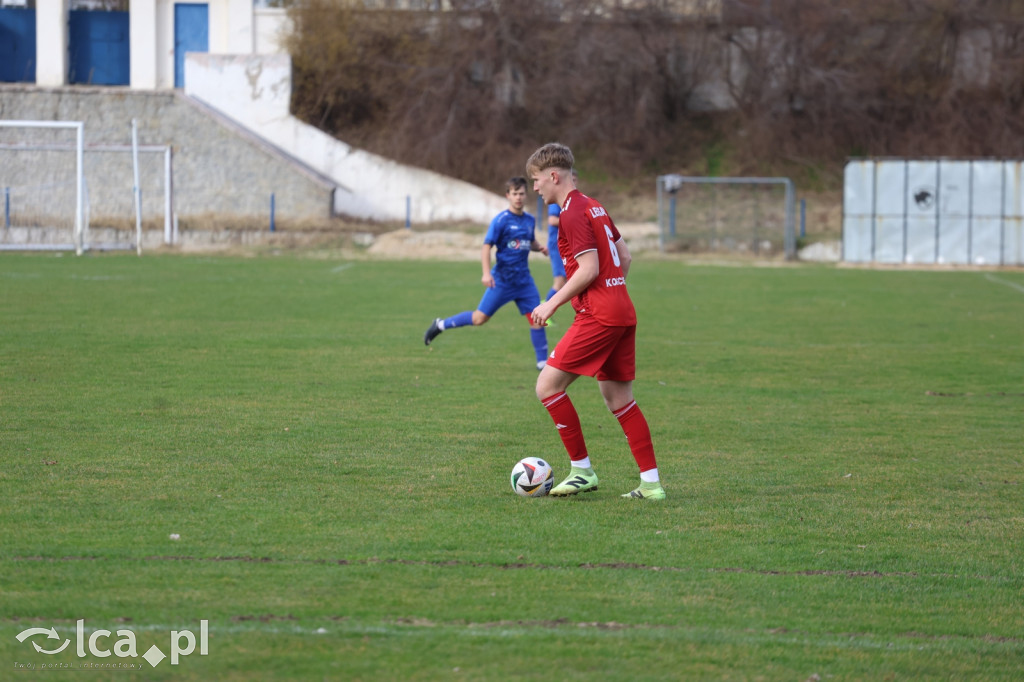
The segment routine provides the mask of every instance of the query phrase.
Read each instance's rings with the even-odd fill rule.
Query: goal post
[[[84,122],[77,121],[0,120],[0,128],[19,128],[27,130],[65,129],[74,131],[75,141],[73,148],[75,161],[73,180],[74,204],[72,220],[73,224],[73,247],[80,256],[84,247],[86,224],[84,216],[85,205],[84,154]],[[9,227],[10,211],[10,187],[15,184],[21,185],[42,179],[37,172],[32,172],[32,164],[2,163],[0,167],[0,180],[5,188],[5,228]],[[52,139],[23,140],[13,145],[4,145],[5,148],[22,148],[44,153],[68,149],[68,144],[53,143]],[[37,219],[44,222],[48,219],[67,219],[66,216],[48,215],[44,207],[48,201],[45,197],[40,205]],[[39,194],[48,194],[45,189],[47,184],[52,188],[56,183],[49,183],[38,183]],[[42,169],[43,176],[52,180],[45,169]],[[54,198],[50,195],[49,202]]]
[[[75,250],[79,255],[85,250],[135,249],[140,254],[145,242],[151,245],[173,244],[178,240],[174,224],[172,147],[165,145],[140,145],[133,121],[130,144],[84,144],[83,126],[74,122],[0,121],[0,199],[3,203],[3,221],[0,225],[0,250]],[[46,129],[74,128],[76,135],[75,144],[63,130],[46,133]]]
[[[670,174],[659,176],[657,180],[659,243],[662,251],[729,252],[768,256],[781,253],[788,259],[796,258],[795,213],[795,188],[791,179],[783,177],[707,177]]]

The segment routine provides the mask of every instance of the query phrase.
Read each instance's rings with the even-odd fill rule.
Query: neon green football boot
[[[583,469],[572,466],[568,477],[552,489],[549,494],[553,496],[571,496],[583,492],[590,492],[598,490],[598,477],[592,468]]]
[[[662,500],[666,498],[666,494],[663,488],[659,482],[650,483],[642,481],[640,486],[632,491],[621,496],[621,497],[626,498],[657,500]]]

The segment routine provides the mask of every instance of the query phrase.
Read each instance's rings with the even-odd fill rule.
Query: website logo
[[[84,619],[79,619],[76,624],[75,637],[67,639],[61,637],[55,627],[46,628],[38,627],[29,628],[19,633],[16,638],[21,644],[30,643],[33,651],[38,655],[51,656],[67,650],[74,642],[77,658],[84,659],[90,656],[100,659],[117,658],[121,662],[105,661],[102,667],[134,668],[140,657],[134,631],[127,629],[118,629],[115,634],[105,629],[95,629],[87,637]],[[208,655],[208,620],[200,620],[199,636],[189,630],[171,630],[165,650],[155,644],[140,656],[154,669],[169,656],[171,665],[178,665],[181,658],[193,654],[198,646],[199,655]],[[101,667],[94,662],[83,662],[78,665],[67,663],[55,664],[45,660],[17,663],[14,667],[26,669],[58,667],[65,668],[81,667],[86,668]]]

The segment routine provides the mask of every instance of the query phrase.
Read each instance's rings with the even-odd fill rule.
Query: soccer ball
[[[540,497],[548,494],[553,484],[553,470],[547,462],[537,457],[527,457],[516,463],[511,474],[511,486],[518,495],[526,497]]]

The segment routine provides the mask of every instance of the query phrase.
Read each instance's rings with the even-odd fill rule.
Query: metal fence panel
[[[906,225],[903,237],[903,249],[902,260],[907,263],[934,263],[936,256],[936,248],[939,205],[937,198],[938,175],[939,169],[937,164],[931,162],[911,161],[906,164],[906,184],[904,190],[904,202],[906,206]]]
[[[870,159],[850,161],[844,170],[843,260],[850,262],[1003,265],[1024,265],[1024,190],[1021,161],[986,160]]]
[[[1002,263],[1001,250],[1003,199],[1004,188],[1002,162],[980,161],[974,164],[973,197],[971,229],[968,262],[981,265]]]
[[[964,161],[940,160],[938,164],[939,183],[938,188],[939,223],[936,228],[937,240],[934,262],[940,264],[949,263],[960,264],[969,262],[968,256],[973,178],[973,163]]]
[[[874,163],[867,161],[851,161],[844,169],[843,224],[843,260],[850,262],[868,262],[872,260],[873,245],[874,195]]]
[[[876,170],[876,199],[873,243],[874,247],[872,260],[882,263],[898,263],[903,261],[904,253],[904,236],[906,224],[906,212],[907,208],[905,199],[906,175],[906,164],[901,161],[883,161],[878,163]]]
[[[1024,264],[1024,176],[1024,161],[1005,162],[1003,169],[1005,186],[1009,189],[1004,193],[1004,205],[1003,209],[1004,221],[1004,262],[1019,264]]]

